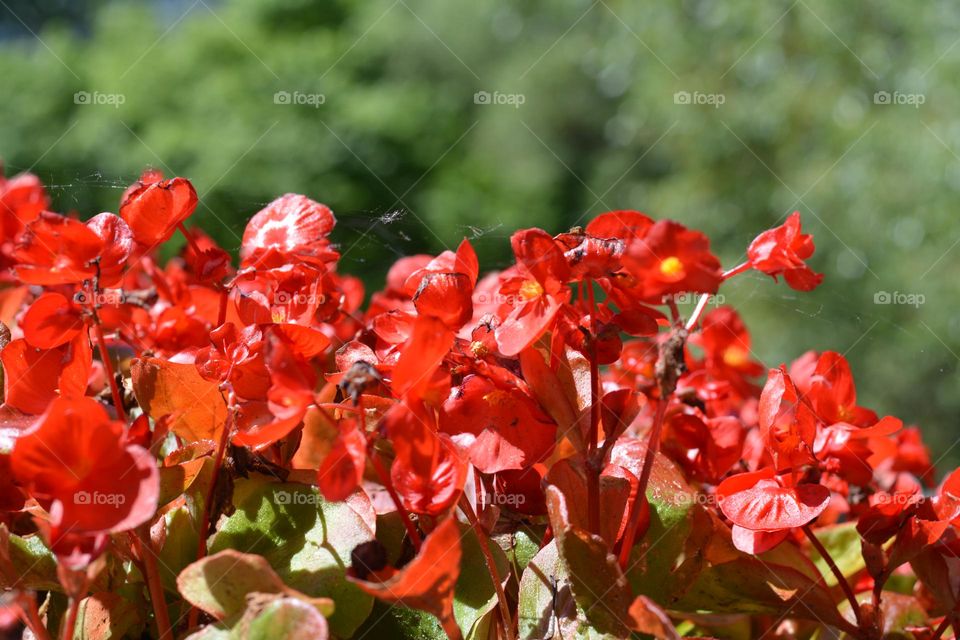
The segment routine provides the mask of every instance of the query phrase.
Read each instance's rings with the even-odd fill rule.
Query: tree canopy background
[[[470,236],[488,270],[510,262],[508,236],[519,226],[540,226],[556,234],[605,210],[633,208],[707,231],[726,267],[739,263],[750,239],[797,209],[818,245],[811,264],[827,278],[814,294],[798,294],[759,275],[742,276],[722,290],[753,331],[756,356],[773,367],[810,349],[839,351],[849,357],[859,384],[860,403],[922,425],[941,467],[960,464],[960,447],[955,448],[960,399],[957,363],[960,350],[958,192],[960,188],[960,5],[946,0],[911,4],[890,0],[854,4],[812,0],[639,3],[620,0],[435,1],[171,0],[147,3],[4,0],[0,5],[0,153],[8,175],[30,169],[49,185],[56,209],[88,215],[115,209],[121,192],[147,165],[191,178],[204,202],[192,221],[234,251],[247,218],[279,193],[299,191],[332,206],[340,222],[335,237],[344,252],[343,270],[361,274],[371,288],[380,287],[386,267],[399,255],[438,251]]]

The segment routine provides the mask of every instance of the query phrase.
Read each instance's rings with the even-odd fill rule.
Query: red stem
[[[191,248],[197,256],[198,258],[201,256],[202,252],[195,240],[189,232],[185,227],[182,222],[177,224],[177,228],[185,238]]]
[[[836,564],[829,552],[822,544],[816,536],[808,524],[802,527],[802,529],[812,545],[824,560],[836,578],[847,599],[848,600],[855,615],[858,625],[862,627],[862,617],[860,607],[853,590],[849,583]]]
[[[747,271],[752,267],[751,263],[748,261],[730,269],[726,271],[722,274],[722,279],[726,280]]]
[[[949,627],[951,623],[951,617],[948,613],[944,618],[931,637],[931,640],[939,640],[943,635]]]
[[[90,309],[93,320],[92,324],[101,360],[103,364],[105,373],[109,383],[117,416],[126,426],[127,420],[127,416],[123,404],[122,397],[116,379],[113,364],[110,358],[103,330],[99,320],[95,305],[95,292],[91,287],[91,294]]]
[[[38,613],[35,595],[29,594],[22,597],[21,600],[25,599],[29,599],[29,608],[19,604],[17,608],[19,609],[21,618],[37,640],[50,640],[50,635],[46,628],[43,624]]]
[[[215,454],[211,483],[206,493],[200,527],[196,560],[201,560],[207,555],[207,538],[209,533],[212,505],[219,473],[221,468],[232,424],[232,412],[230,412],[224,427]],[[189,614],[188,623],[188,628],[193,628],[199,623],[199,609],[192,607]]]
[[[453,615],[449,615],[440,620],[441,625],[449,640],[462,640],[462,633]]]
[[[159,640],[172,640],[173,636],[170,619],[156,560],[156,554],[151,543],[148,525],[144,525],[136,533],[140,557],[144,568],[148,588],[157,626]]]
[[[703,293],[699,299],[693,313],[685,325],[686,331],[692,331],[697,324],[707,305],[711,294]],[[722,275],[722,279],[726,280],[746,271],[751,268],[752,264],[748,261],[726,271]]]
[[[366,416],[363,404],[363,397],[361,393],[358,397],[357,411],[359,416],[361,431],[367,439],[367,453],[381,482],[392,499],[416,551],[420,550],[422,541],[417,528],[414,524],[408,511],[404,506],[400,497],[393,485],[387,470],[373,449],[373,439],[369,438],[366,427]]]
[[[698,301],[696,306],[691,316],[686,323],[685,328],[689,333],[696,326],[706,307],[710,297],[710,294],[702,294]]]
[[[643,465],[639,479],[638,490],[630,509],[628,522],[619,556],[619,564],[625,571],[636,538],[640,517],[643,510],[643,503],[652,470],[654,460],[659,447],[664,419],[669,398],[660,398],[657,404],[656,411],[648,439]]]
[[[596,306],[592,282],[587,280],[586,285],[591,321],[590,354],[591,404],[590,408],[591,414],[589,433],[587,443],[587,453],[585,461],[587,485],[588,526],[592,533],[599,535],[600,531],[600,477],[602,462],[594,459],[598,444],[600,419],[601,420],[599,367],[596,340]]]
[[[461,494],[460,505],[461,510],[466,515],[476,535],[497,595],[500,613],[503,624],[505,638],[511,638],[513,626],[510,609],[495,560],[490,550],[485,532],[480,524],[477,516],[466,497]]]
[[[221,326],[225,323],[226,319],[229,294],[229,288],[221,286],[218,313],[218,318],[217,327]]]
[[[62,628],[61,639],[64,640],[72,640],[78,615],[80,601],[80,597],[70,597],[69,602],[69,606],[65,620]]]
[[[371,460],[381,482],[387,490],[396,507],[416,551],[419,551],[422,541],[418,531],[411,518],[410,514],[404,506],[391,481],[388,472],[375,452],[368,449],[368,456]]]

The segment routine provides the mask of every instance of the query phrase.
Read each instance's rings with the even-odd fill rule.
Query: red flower
[[[93,534],[129,530],[149,520],[156,510],[159,491],[159,475],[153,456],[140,446],[124,444],[122,423],[111,421],[103,406],[91,398],[55,399],[35,425],[16,440],[11,461],[12,471],[18,482],[47,509],[55,532]]]
[[[35,300],[24,314],[20,324],[25,339],[30,346],[41,349],[53,349],[69,342],[84,329],[84,324],[80,310],[59,293],[46,293]]]
[[[569,267],[560,247],[550,235],[539,229],[528,229],[514,234],[510,239],[517,262],[518,275],[508,278],[501,287],[500,293],[508,302],[509,311],[496,331],[496,339],[500,352],[506,356],[514,356],[534,342],[550,328],[562,304],[566,303],[570,294],[567,284],[570,276]]]
[[[404,403],[399,403],[390,409],[383,419],[386,432],[393,444],[396,456],[391,467],[391,479],[406,508],[415,513],[436,516],[443,513],[458,501],[467,475],[467,465],[448,436],[438,434],[432,413],[421,407],[411,407]]]
[[[719,261],[711,252],[708,238],[700,232],[691,230],[676,222],[663,220],[657,222],[642,236],[628,243],[622,260],[624,268],[633,278],[632,288],[645,300],[657,301],[665,295],[686,292],[715,293],[722,279],[722,269]]]
[[[49,207],[49,200],[41,182],[35,175],[28,173],[23,173],[7,179],[0,175],[0,242],[5,243],[14,239],[23,230],[24,226],[38,217],[40,213]]]
[[[341,501],[346,499],[359,487],[362,480],[366,461],[367,440],[365,434],[361,432],[355,420],[341,420],[338,426],[338,434],[331,449],[318,469],[318,486],[326,499],[332,501]]]
[[[218,382],[229,381],[234,392],[243,399],[263,399],[271,385],[270,373],[266,368],[262,354],[263,336],[257,325],[249,325],[238,331],[234,324],[227,323],[209,333],[213,346],[200,349],[195,356],[195,363],[200,374],[207,380]]]
[[[725,370],[749,377],[754,377],[764,373],[763,365],[752,359],[750,335],[738,313],[730,307],[719,307],[703,316],[701,332],[691,341],[704,348],[705,364],[708,368]]]
[[[627,210],[619,210],[600,214],[589,223],[586,228],[586,233],[595,238],[614,239],[621,239],[628,245],[637,240],[643,238],[654,224],[653,220],[639,211]]]
[[[93,262],[100,254],[103,244],[101,238],[86,225],[78,221],[50,212],[42,212],[39,217],[27,225],[16,246],[14,257],[17,263],[16,274],[19,279],[27,284],[50,285],[77,283],[91,278],[97,273]]]
[[[813,412],[802,399],[786,370],[782,365],[780,369],[771,370],[761,395],[759,407],[759,422],[766,446],[771,453],[778,469],[784,469],[805,464],[814,461],[812,449],[817,433],[817,424]]]
[[[477,257],[468,240],[463,239],[456,253],[446,251],[424,267],[414,272],[408,277],[403,289],[412,299],[418,314],[436,317],[453,330],[458,329],[473,317],[472,293],[477,280],[479,267]]]
[[[783,225],[766,231],[758,235],[748,248],[748,257],[752,267],[775,278],[782,274],[790,287],[797,290],[809,291],[817,287],[822,281],[824,275],[815,273],[805,264],[805,260],[811,257],[815,249],[813,240],[811,235],[801,233],[800,212],[793,212]]]
[[[87,221],[86,225],[100,238],[103,248],[98,261],[99,286],[104,287],[111,287],[119,284],[127,261],[135,249],[135,241],[133,233],[123,219],[111,213],[101,213]]]
[[[460,386],[452,388],[440,415],[440,428],[467,447],[472,464],[482,473],[494,473],[505,470],[526,468],[545,459],[552,452],[556,436],[556,425],[542,411],[534,400],[517,388],[498,388],[488,379],[475,375],[468,375]]]
[[[856,405],[856,393],[853,377],[849,365],[843,355],[828,350],[820,355],[813,375],[810,380],[807,396],[819,419],[827,425],[844,424],[850,427],[864,427],[877,422],[877,415],[872,411]]]
[[[806,483],[790,486],[770,468],[761,471],[739,474],[726,479],[716,489],[719,506],[724,515],[735,525],[747,530],[774,533],[806,525],[820,515],[827,507],[830,501],[830,491],[822,485]],[[733,543],[746,552],[754,552],[754,541],[749,535],[734,535]]]
[[[715,483],[719,481],[742,457],[745,430],[739,419],[730,416],[707,418],[695,414],[683,413],[671,417],[668,422],[669,436],[664,444],[664,449],[687,470],[692,477]]]
[[[570,268],[572,280],[599,279],[613,276],[621,267],[621,257],[625,248],[625,242],[618,237],[597,237],[581,231],[575,231],[570,233],[558,234],[555,239],[564,251],[564,256]],[[600,224],[594,228],[603,228]]]
[[[338,253],[332,249],[327,238],[337,222],[329,207],[298,194],[287,194],[274,200],[250,219],[243,234],[241,249],[241,265],[246,268],[253,267],[261,269],[278,267],[289,264],[292,258],[320,266],[338,259]]]
[[[85,394],[91,368],[92,356],[87,336],[78,332],[69,342],[52,349],[37,349],[32,347],[23,339],[14,340],[7,345],[0,354],[4,371],[4,404],[28,414],[41,414],[58,395],[65,397],[81,397]]]
[[[136,241],[149,249],[169,239],[179,225],[192,215],[198,203],[197,194],[192,184],[185,178],[177,177],[171,179],[139,184],[128,193],[121,204],[119,214],[130,228]]]

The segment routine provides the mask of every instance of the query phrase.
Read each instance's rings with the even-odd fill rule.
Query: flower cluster
[[[484,275],[469,240],[438,255],[407,256],[391,266],[383,289],[367,296],[359,279],[339,273],[332,209],[303,195],[284,194],[251,217],[240,241],[239,262],[201,231],[183,226],[199,204],[191,182],[147,170],[123,195],[118,210],[85,221],[53,212],[42,184],[31,174],[0,180],[0,335],[4,390],[0,462],[0,572],[5,588],[0,625],[25,624],[38,639],[59,627],[64,638],[109,627],[110,637],[232,634],[237,637],[276,637],[282,624],[313,637],[351,637],[400,619],[392,605],[418,612],[411,637],[528,638],[629,635],[755,637],[938,638],[960,623],[960,593],[955,580],[960,519],[960,473],[934,487],[933,465],[916,429],[859,405],[850,367],[838,352],[809,353],[769,370],[756,359],[746,325],[732,307],[707,305],[725,281],[752,270],[808,292],[824,278],[806,265],[815,249],[796,212],[749,244],[746,261],[725,271],[704,233],[635,211],[611,211],[558,236],[533,227],[512,234],[513,266]],[[158,250],[177,233],[186,241],[177,255],[162,264]],[[681,310],[691,293],[700,301]]]

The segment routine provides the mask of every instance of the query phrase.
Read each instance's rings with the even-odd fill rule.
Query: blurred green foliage
[[[923,426],[941,468],[960,462],[955,429],[960,410],[958,301],[960,126],[954,115],[960,102],[960,5],[947,1],[842,3],[826,0],[639,3],[621,0],[435,1],[200,0],[141,4],[90,2],[74,4],[63,21],[41,3],[13,2],[0,11],[0,75],[3,87],[0,151],[10,173],[30,168],[49,183],[58,208],[88,214],[115,209],[121,190],[148,164],[194,180],[204,203],[193,221],[234,250],[246,219],[275,195],[296,190],[331,204],[341,220],[336,235],[345,253],[344,267],[378,286],[389,263],[398,255],[443,249],[466,235],[473,239],[487,269],[509,262],[507,237],[516,227],[537,225],[558,232],[604,210],[634,207],[708,232],[725,266],[737,264],[752,237],[798,208],[819,246],[812,265],[828,277],[817,293],[800,295],[761,276],[745,275],[722,291],[755,332],[755,355],[772,366],[812,349],[846,352],[859,381],[861,402]],[[74,93],[122,94],[124,104],[75,104]],[[921,305],[875,303],[881,292],[924,296]],[[522,105],[475,103],[479,91],[511,96]],[[297,102],[322,93],[323,105],[275,103],[278,90]]]

